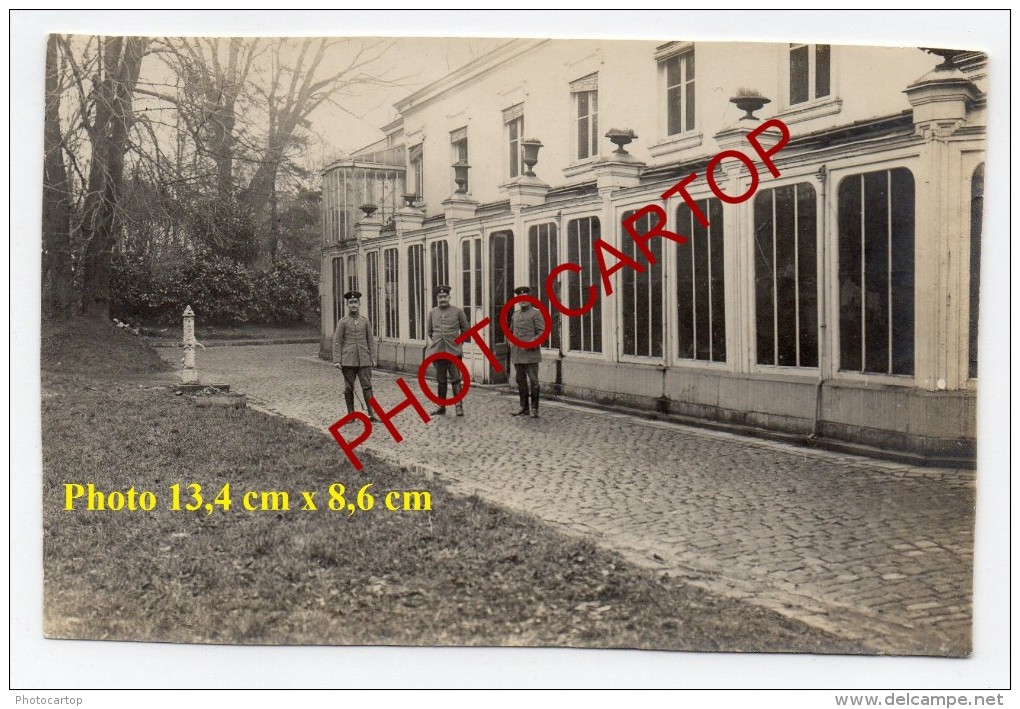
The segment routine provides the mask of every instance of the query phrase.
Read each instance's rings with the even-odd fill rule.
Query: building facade
[[[378,335],[380,367],[417,371],[425,346],[424,324],[435,284],[447,283],[473,322],[497,318],[516,285],[531,284],[547,305],[546,275],[563,261],[580,265],[554,282],[559,302],[579,310],[592,284],[602,288],[592,248],[600,239],[632,258],[646,262],[622,222],[648,204],[664,209],[669,230],[689,237],[683,245],[658,237],[647,244],[656,261],[640,272],[626,267],[612,276],[613,291],[576,318],[554,314],[540,372],[544,385],[562,394],[699,419],[912,452],[931,458],[970,460],[975,454],[978,289],[986,115],[986,57],[975,52],[795,44],[513,40],[397,103],[399,118],[383,129],[387,138],[323,172],[322,355],[327,356],[343,290],[358,286]],[[773,157],[778,177],[762,165],[746,136],[769,118],[783,121],[791,137]],[[475,381],[498,383],[507,379],[472,343],[464,356]],[[497,358],[508,352],[501,327],[489,326],[484,335]],[[758,161],[755,174],[739,159],[711,160],[729,149]],[[671,188],[693,172],[688,199]],[[640,233],[654,227],[647,215],[635,224]],[[704,173],[711,162],[716,192]]]

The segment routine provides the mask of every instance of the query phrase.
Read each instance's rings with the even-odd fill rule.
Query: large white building
[[[380,366],[414,372],[423,358],[425,318],[435,284],[448,283],[473,322],[497,317],[515,285],[532,284],[546,303],[545,276],[562,261],[578,263],[583,270],[559,277],[558,298],[574,308],[600,279],[591,250],[599,238],[641,261],[642,257],[621,222],[647,204],[664,208],[670,230],[690,237],[682,246],[660,238],[649,242],[658,261],[640,274],[626,268],[613,276],[614,289],[582,317],[555,317],[540,369],[545,388],[567,395],[703,420],[903,451],[934,459],[973,460],[975,450],[976,338],[986,112],[986,57],[974,52],[934,55],[918,49],[786,44],[593,41],[515,39],[398,102],[399,119],[384,127],[385,139],[323,171],[322,350],[326,356],[345,290],[356,286],[380,338]],[[758,164],[759,182],[751,198],[741,202],[721,200],[707,185],[705,167],[722,150],[750,152],[747,134],[772,117],[787,125],[791,139],[774,157],[780,177]],[[732,158],[716,163],[713,177],[725,195],[743,195],[753,184],[747,165]],[[476,381],[506,381],[473,344],[464,357]],[[681,195],[661,195],[694,171],[689,193],[710,224],[705,228]],[[504,333],[496,325],[485,330],[493,352],[506,356]],[[530,138],[541,141],[533,176],[526,174],[535,148]],[[609,141],[609,129],[636,133]]]

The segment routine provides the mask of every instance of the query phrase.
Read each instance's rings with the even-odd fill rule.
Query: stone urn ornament
[[[605,135],[617,148],[613,154],[629,155],[625,147],[638,138],[635,132],[631,129],[620,129],[612,128]]]
[[[533,169],[538,161],[538,153],[541,148],[544,147],[540,140],[533,138],[522,140],[521,144],[523,151],[522,161],[525,166],[524,175],[531,177],[535,176]]]
[[[378,206],[370,203],[360,205],[359,208],[365,215],[365,220],[371,219],[373,214],[378,210]]]
[[[454,180],[457,185],[457,190],[455,191],[459,194],[465,194],[467,191],[468,175],[468,171],[471,167],[469,163],[465,161],[459,161],[453,164],[454,172]]]
[[[734,97],[729,100],[742,110],[746,113],[738,120],[759,121],[761,120],[753,114],[772,101],[761,95],[756,91],[748,89],[740,89]]]

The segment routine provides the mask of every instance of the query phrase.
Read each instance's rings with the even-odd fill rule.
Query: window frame
[[[918,192],[916,171],[917,165],[902,161],[882,162],[856,164],[830,172],[829,176],[832,204],[830,222],[832,226],[830,243],[826,246],[831,250],[832,255],[828,294],[830,331],[829,338],[830,363],[833,376],[846,381],[885,383],[900,386],[914,386],[917,378],[923,369],[923,364],[919,358],[924,354],[916,348],[917,316],[917,287],[918,263],[916,250],[918,222],[917,216]],[[913,372],[909,374],[901,373],[889,373],[844,369],[843,356],[843,323],[841,302],[842,294],[840,252],[841,247],[840,220],[840,188],[844,180],[878,172],[891,172],[898,169],[905,169],[913,179],[914,199],[912,219],[914,247],[911,251],[913,259],[913,306],[911,310],[913,333]]]
[[[426,319],[427,315],[426,302],[425,248],[423,243],[407,244],[408,310],[408,339],[423,342],[426,338]]]
[[[551,315],[553,323],[550,337],[540,346],[544,349],[560,351],[563,338],[562,333],[563,316],[552,305],[546,292],[546,280],[550,272],[562,262],[559,249],[559,223],[555,220],[548,220],[527,225],[528,253],[528,280],[537,290],[533,295],[545,305]],[[545,235],[541,232],[545,227]]]
[[[594,306],[582,316],[566,318],[568,324],[564,337],[564,352],[574,357],[584,357],[603,360],[608,357],[606,346],[606,330],[603,309],[604,295],[596,257],[594,251],[594,243],[602,238],[601,213],[580,213],[564,217],[567,221],[567,228],[562,231],[564,262],[573,262],[581,267],[581,272],[570,271],[559,276],[560,284],[565,284],[561,290],[565,295],[563,302],[569,308],[580,308],[587,299],[590,285],[594,285],[597,291]],[[585,332],[597,348],[589,349],[573,348],[574,323],[579,328],[580,346],[584,347]],[[577,253],[573,254],[572,231],[573,224],[577,224]],[[587,237],[582,236],[581,222],[587,222]],[[583,237],[587,239],[588,247],[586,253],[581,250]],[[577,300],[571,300],[571,290],[576,290]]]
[[[483,275],[483,263],[482,238],[480,234],[473,234],[459,239],[459,251],[458,255],[459,273],[458,285],[461,297],[461,307],[465,312],[470,322],[474,323],[479,322],[485,317],[485,291],[482,279]],[[465,245],[469,247],[465,256]]]
[[[383,264],[382,296],[380,305],[384,312],[385,328],[382,332],[383,338],[396,340],[400,339],[400,300],[399,293],[400,263],[399,246],[382,248]]]
[[[599,136],[599,97],[598,72],[593,72],[570,82],[569,88],[571,96],[571,146],[570,150],[571,162],[575,164],[589,162],[598,158],[600,153]],[[580,144],[582,120],[588,135],[585,145],[585,154],[581,155]],[[581,110],[582,94],[587,104],[587,111],[582,117]]]
[[[435,290],[437,286],[442,285],[455,286],[456,284],[450,282],[450,266],[449,243],[447,239],[443,238],[429,242],[429,270],[431,299],[432,307],[436,307],[437,299]],[[440,263],[442,268],[437,268]]]
[[[652,265],[622,225],[625,220],[640,210],[642,205],[621,205],[615,211],[618,240],[615,245],[621,252],[644,266],[644,270],[640,272],[625,266],[615,278],[614,295],[617,303],[616,312],[618,333],[617,352],[619,361],[642,364],[664,365],[670,358],[670,331],[667,312],[668,288],[667,249],[663,238],[654,238],[644,242],[656,260]],[[628,279],[633,279],[635,352],[626,352],[627,336],[625,330],[628,299]],[[659,281],[658,315],[659,323],[658,355],[654,351],[653,331],[655,278],[657,273]],[[646,293],[649,320],[646,327],[641,329],[637,311],[641,304],[642,288]],[[637,354],[638,338],[643,332],[648,332],[651,354]],[[639,228],[640,221],[633,226],[639,233],[646,233]],[[641,218],[651,220],[651,214]]]
[[[752,230],[752,249],[756,250],[758,245],[755,211],[759,199],[770,193],[772,197],[772,257],[776,260],[781,250],[776,240],[777,218],[777,190],[791,187],[794,191],[794,224],[799,226],[798,199],[798,186],[807,186],[812,190],[814,197],[813,217],[815,226],[814,233],[814,252],[815,342],[815,365],[801,365],[801,291],[799,287],[801,278],[800,260],[801,242],[795,232],[793,237],[794,247],[795,282],[794,301],[796,305],[796,318],[794,327],[797,334],[795,360],[797,364],[779,364],[779,329],[778,278],[773,274],[772,283],[773,336],[773,352],[775,364],[760,363],[758,347],[759,304],[757,295],[758,273],[758,253],[751,253],[751,265],[752,283],[750,297],[752,306],[750,323],[751,329],[749,341],[752,350],[749,354],[753,370],[760,373],[793,372],[815,377],[824,365],[822,358],[824,348],[823,339],[825,335],[822,294],[821,289],[823,282],[821,259],[822,219],[821,191],[815,181],[804,174],[758,190],[750,202]]]
[[[785,53],[786,57],[785,63],[787,84],[785,93],[786,105],[791,108],[798,108],[834,98],[832,63],[832,44],[788,43]],[[793,77],[793,53],[803,48],[807,50],[807,74],[805,78],[807,83],[807,98],[794,102],[793,97],[794,84]],[[818,63],[820,47],[827,47],[827,93],[819,95],[818,90]]]
[[[380,298],[381,294],[381,285],[379,279],[379,265],[380,249],[375,249],[365,253],[366,265],[366,274],[365,305],[366,315],[375,334],[377,335],[382,332],[379,321],[381,316]]]
[[[662,136],[666,140],[676,140],[696,134],[698,130],[697,73],[696,64],[697,58],[694,45],[689,45],[658,59],[658,63],[661,76],[662,92],[664,107]],[[679,131],[671,132],[670,114],[673,103],[670,99],[670,91],[678,88],[680,96],[678,121],[680,125]],[[669,81],[670,66],[673,62],[677,63],[681,77],[678,83],[671,85]],[[691,70],[692,77],[688,75],[688,57]]]
[[[523,104],[518,104],[503,111],[504,139],[504,145],[506,149],[507,169],[505,173],[506,179],[512,180],[522,175],[524,168],[522,160],[523,156],[522,143],[524,139],[524,122]]]
[[[694,194],[692,198],[710,221],[709,227],[702,228],[692,213],[691,218],[697,226],[696,230],[680,220],[681,210],[689,208],[685,200],[675,200],[667,204],[667,213],[674,222],[670,228],[673,232],[687,237],[687,243],[670,245],[668,278],[672,276],[673,284],[667,286],[667,329],[670,334],[669,348],[673,366],[728,369],[738,356],[730,350],[729,332],[730,322],[727,300],[727,241],[725,229],[725,211],[727,207],[715,196],[707,192],[703,194]],[[692,248],[690,287],[696,298],[690,302],[694,350],[697,355],[697,293],[698,279],[695,269],[697,265],[697,238],[699,230],[704,232],[708,239],[714,239],[718,231],[719,247],[718,271],[721,283],[717,295],[713,276],[716,272],[714,250],[710,247],[706,252],[708,291],[709,346],[710,350],[709,358],[689,357],[681,354],[680,329],[681,288],[684,284],[680,276],[681,263],[680,250],[688,247]],[[712,334],[718,330],[715,321],[715,304],[721,309],[722,320],[721,327],[722,360],[714,358],[714,344]]]

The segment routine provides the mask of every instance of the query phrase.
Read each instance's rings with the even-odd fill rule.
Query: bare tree
[[[64,318],[71,314],[74,299],[71,264],[71,188],[64,159],[64,142],[60,123],[61,96],[64,89],[56,35],[48,37],[46,54],[44,140],[42,290],[42,314],[48,318]]]
[[[280,236],[277,215],[277,179],[281,166],[289,159],[289,153],[296,145],[295,137],[299,131],[307,127],[309,115],[324,103],[339,105],[338,97],[355,86],[388,85],[403,80],[393,76],[392,71],[371,72],[391,44],[383,41],[320,39],[305,38],[295,48],[292,41],[277,40],[271,44],[269,55],[270,69],[268,81],[255,87],[266,108],[267,127],[262,154],[252,178],[241,197],[261,215],[263,225],[259,254],[260,263],[271,261],[276,255]],[[347,56],[340,66],[323,66],[323,60],[330,51]]]

